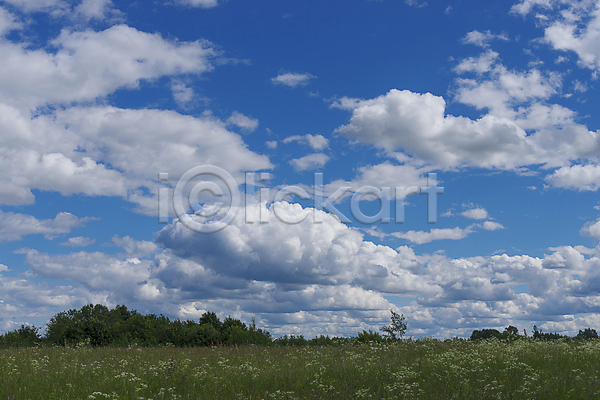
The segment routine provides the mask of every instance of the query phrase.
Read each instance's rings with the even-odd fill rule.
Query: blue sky
[[[24,323],[42,325],[55,313],[89,303],[124,304],[143,313],[161,313],[172,318],[197,319],[207,310],[248,321],[253,318],[273,334],[354,335],[363,329],[377,329],[388,322],[390,308],[407,316],[408,336],[468,336],[473,329],[515,327],[573,334],[586,327],[600,328],[600,200],[600,150],[597,85],[600,68],[600,0],[543,0],[426,2],[418,0],[287,1],[187,0],[136,2],[101,0],[6,0],[0,2],[0,300],[0,332],[14,329]],[[219,197],[198,189],[203,183],[228,189],[207,173],[181,184],[187,214],[201,207],[205,214],[224,207],[212,217],[178,217],[173,206],[173,190],[187,170],[207,164],[221,169],[234,180],[242,202],[231,209],[231,195]],[[428,197],[416,192],[405,199],[405,223],[396,223],[394,188],[425,187],[430,173],[437,175],[437,223],[428,223]],[[343,223],[315,205],[314,173],[322,173],[325,198],[343,187],[348,188],[335,206],[351,223]],[[353,201],[368,216],[389,204],[392,222],[365,224],[350,212]],[[198,233],[185,220],[206,225],[223,217],[228,209],[237,212],[228,226],[214,233]],[[246,196],[245,173],[270,174]],[[390,197],[357,196],[366,188],[390,188]],[[309,216],[297,224],[278,219],[275,211]],[[293,187],[309,196],[276,198],[277,192]],[[167,223],[158,223],[159,201],[166,211]],[[260,214],[264,222],[247,223],[247,217]]]

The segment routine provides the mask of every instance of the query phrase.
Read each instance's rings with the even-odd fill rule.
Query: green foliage
[[[472,340],[484,340],[499,336],[500,334],[499,330],[493,329],[484,329],[480,330],[474,330],[471,335],[470,338]]]
[[[501,333],[495,329],[490,329],[474,330],[471,335],[470,340],[484,340],[494,338],[504,341],[511,341],[527,339],[527,335],[525,329],[523,336],[519,335],[519,332],[517,328],[513,326],[509,326]],[[595,329],[587,328],[584,331],[580,330],[577,336],[572,338],[568,336],[555,333],[546,333],[534,325],[532,338],[537,340],[546,341],[569,340],[575,340],[573,339],[583,340],[598,339],[598,335]]]
[[[5,334],[0,336],[0,345],[12,347],[28,347],[33,346],[40,343],[41,338],[39,334],[40,328],[33,326],[28,326],[22,325],[19,329],[5,333]]]
[[[407,328],[407,324],[405,320],[405,317],[401,314],[396,313],[392,310],[390,310],[391,316],[391,324],[383,327],[381,329],[386,335],[387,339],[394,341],[400,339],[405,333]]]
[[[296,335],[291,335],[289,336],[285,335],[281,337],[274,340],[273,343],[276,345],[285,347],[290,346],[307,346],[309,343],[307,339],[305,339],[303,335],[295,336]]]
[[[363,330],[363,331],[358,333],[357,340],[358,342],[363,343],[368,343],[372,342],[377,343],[381,343],[385,342],[386,339],[383,337],[377,332],[376,332],[369,330],[370,331]]]
[[[269,332],[257,328],[254,323],[249,327],[239,320],[228,317],[222,323],[214,312],[205,312],[198,322],[190,320],[185,321],[177,320],[172,321],[163,315],[158,316],[154,314],[143,315],[134,310],[130,311],[124,306],[119,306],[111,310],[101,305],[86,305],[80,310],[74,309],[56,314],[48,323],[45,340],[50,344],[61,345],[67,344],[88,343],[93,346],[120,345],[133,345],[152,346],[172,344],[176,346],[211,346],[221,344],[271,344],[271,337]]]
[[[553,340],[557,340],[563,338],[567,339],[568,337],[569,336],[564,336],[557,333],[543,333],[541,329],[539,329],[534,324],[533,329],[534,333],[533,334],[533,338],[535,339],[547,341]]]
[[[579,332],[577,336],[575,336],[579,339],[588,339],[586,340],[592,339],[596,339],[598,338],[598,334],[595,329],[587,328],[583,331],[579,330]]]

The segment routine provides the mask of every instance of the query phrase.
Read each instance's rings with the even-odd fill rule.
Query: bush
[[[590,339],[597,339],[598,335],[595,329],[587,328],[583,331],[579,330],[579,332],[576,338],[585,340]]]
[[[16,347],[20,347],[33,346],[39,343],[41,339],[39,332],[40,328],[33,326],[20,325],[22,326],[17,330],[8,332],[1,336],[0,337],[0,344],[4,346]]]
[[[357,341],[361,343],[368,343],[370,342],[381,343],[385,342],[385,338],[381,336],[378,332],[371,331],[371,330],[367,331],[363,330],[362,332],[358,333]]]

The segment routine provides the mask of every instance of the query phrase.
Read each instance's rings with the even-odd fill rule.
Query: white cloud
[[[74,13],[76,18],[80,17],[87,21],[94,19],[101,20],[107,19],[109,15],[120,15],[120,13],[114,9],[114,5],[111,0],[84,0],[74,8]]]
[[[492,70],[500,76],[480,82],[460,80],[461,86],[457,92],[457,97],[461,102],[481,108],[489,108],[490,112],[477,120],[445,114],[446,104],[444,99],[429,93],[421,94],[408,91],[392,90],[386,94],[370,100],[337,101],[337,106],[349,109],[353,112],[349,123],[338,128],[337,132],[350,139],[372,144],[390,154],[400,151],[416,160],[444,168],[463,166],[510,169],[539,164],[545,167],[563,166],[581,158],[596,159],[600,145],[598,133],[588,131],[586,127],[575,123],[573,111],[557,105],[546,106],[534,100],[554,94],[556,84],[552,77],[543,77],[541,73],[534,71],[525,74],[509,72],[502,67],[495,66]],[[520,102],[529,102],[528,106],[512,110]],[[537,129],[529,135],[525,129]]]
[[[390,234],[396,237],[408,240],[413,243],[418,244],[422,244],[429,243],[436,240],[460,240],[468,236],[474,230],[470,227],[464,228],[455,227],[457,228],[435,228],[428,231],[416,231],[412,230],[405,232],[394,232]]]
[[[478,57],[469,57],[462,59],[454,69],[454,71],[460,74],[467,72],[476,72],[480,74],[492,71],[493,65],[497,62],[499,55],[498,53],[491,50],[487,50],[486,52],[482,54]]]
[[[67,240],[67,241],[60,244],[63,247],[86,247],[95,243],[97,241],[94,239],[92,239],[88,237],[78,236],[80,237],[72,237]]]
[[[412,6],[418,8],[424,7],[428,5],[429,4],[425,1],[421,0],[405,0],[405,2],[407,5]]]
[[[125,299],[131,295],[131,291],[139,290],[139,283],[149,278],[150,261],[134,259],[120,260],[102,252],[77,252],[64,255],[49,255],[33,250],[26,250],[26,262],[34,273],[43,278],[62,281],[66,280],[83,285],[86,289],[97,292],[106,291],[121,299]],[[122,295],[118,295],[119,291]]]
[[[553,73],[544,74],[535,68],[525,72],[508,70],[504,65],[498,63],[498,53],[488,50],[477,58],[468,58],[461,61],[455,68],[456,73],[476,72],[480,74],[487,74],[486,79],[459,79],[456,97],[462,103],[471,105],[479,109],[487,108],[495,115],[515,118],[516,114],[511,107],[528,101],[546,99],[555,94],[562,84],[560,75]]]
[[[554,248],[542,259],[525,255],[511,257],[506,255],[452,259],[439,255],[416,256],[412,249],[402,246],[396,250],[364,241],[361,234],[328,217],[322,226],[306,219],[302,224],[285,226],[271,216],[267,224],[255,225],[243,224],[243,218],[219,233],[201,239],[177,223],[171,224],[158,235],[158,242],[168,250],[161,258],[165,264],[159,275],[167,287],[178,287],[185,281],[190,290],[208,290],[220,299],[223,293],[218,289],[223,283],[217,276],[222,275],[235,279],[235,293],[244,293],[246,307],[258,313],[269,312],[268,316],[260,315],[272,323],[277,320],[284,328],[274,330],[283,333],[297,325],[290,319],[281,319],[277,312],[295,315],[307,324],[298,331],[312,333],[311,328],[333,314],[329,310],[336,310],[337,315],[364,310],[365,304],[373,304],[376,310],[387,305],[380,297],[382,293],[415,297],[416,303],[401,309],[411,316],[412,329],[423,329],[423,335],[440,325],[445,329],[474,329],[487,316],[503,319],[533,320],[561,315],[562,311],[556,304],[562,302],[576,302],[584,313],[594,313],[593,307],[583,305],[582,296],[593,299],[597,290],[596,280],[597,250],[567,247]],[[435,238],[459,239],[472,228],[429,231],[411,234],[415,242],[424,243]],[[511,287],[528,284],[528,293],[515,294]],[[293,214],[303,211],[300,206],[286,203],[285,207]],[[359,296],[362,301],[348,301],[352,295]],[[272,282],[266,286],[257,282]],[[337,287],[335,295],[331,284]]]
[[[8,133],[0,138],[0,166],[6,175],[0,186],[0,201],[6,204],[27,204],[35,201],[31,189],[55,191],[65,195],[76,193],[92,195],[119,196],[140,204],[140,212],[156,215],[157,172],[168,172],[173,182],[190,168],[198,165],[211,164],[223,167],[236,177],[243,176],[242,171],[272,168],[268,158],[249,151],[239,135],[227,130],[223,122],[208,115],[197,117],[185,116],[172,111],[142,109],[130,110],[105,106],[87,107],[75,107],[59,110],[54,114],[41,115],[32,119],[23,116],[17,110],[0,105],[0,110],[4,111],[0,124],[0,130]],[[140,187],[148,188],[149,195],[138,192]]]
[[[465,217],[467,217],[466,218],[479,220],[488,218],[488,211],[483,208],[478,207],[476,208],[470,208],[460,214]]]
[[[288,137],[283,140],[283,143],[297,142],[309,145],[312,149],[316,151],[320,151],[328,147],[329,140],[323,136],[318,134],[316,135],[306,134],[308,135],[297,135]]]
[[[236,111],[234,111],[230,117],[226,121],[228,124],[237,126],[244,131],[249,132],[253,132],[258,128],[259,122],[256,118],[249,117]]]
[[[501,229],[505,229],[505,228],[502,224],[492,221],[484,221],[482,225],[483,229],[490,231],[493,231]]]
[[[592,237],[600,240],[600,221],[597,221],[593,222],[589,222],[584,225],[581,229],[580,231],[580,235],[588,237]]]
[[[364,186],[373,186],[377,188],[389,187],[392,188],[400,187],[406,190],[412,187],[418,187],[427,186],[427,179],[425,175],[429,172],[431,172],[435,169],[427,166],[417,166],[409,164],[396,165],[388,161],[379,164],[360,167],[357,169],[357,173],[354,179],[350,181],[340,180],[333,181],[326,185],[325,190],[328,195],[332,194],[336,190],[340,187],[351,187],[350,191],[353,192]]]
[[[451,217],[455,215],[453,209],[449,209],[441,214],[439,215],[442,217]]]
[[[556,187],[580,190],[596,191],[600,186],[600,165],[574,165],[562,167],[550,175],[545,178],[547,182]]]
[[[271,79],[272,83],[276,85],[282,85],[287,86],[293,88],[306,85],[311,81],[309,80],[316,78],[316,77],[308,73],[282,73],[277,76]]]
[[[406,245],[395,249],[365,241],[361,233],[324,214],[323,224],[314,224],[310,218],[299,224],[289,225],[280,222],[266,209],[268,224],[246,224],[242,216],[225,229],[212,235],[199,236],[175,221],[158,234],[156,243],[138,242],[130,238],[116,238],[112,241],[126,250],[120,256],[91,252],[51,255],[34,250],[24,251],[30,269],[26,276],[72,282],[71,286],[52,287],[1,275],[8,267],[0,267],[0,329],[15,329],[7,320],[19,316],[15,321],[39,319],[46,320],[55,312],[53,307],[72,308],[91,302],[111,305],[122,304],[146,312],[162,313],[173,318],[197,318],[206,310],[247,320],[255,316],[258,324],[276,334],[292,333],[310,336],[323,333],[354,335],[362,329],[377,329],[389,319],[389,308],[409,316],[409,335],[466,335],[493,320],[504,326],[518,322],[528,327],[536,320],[564,321],[576,307],[579,316],[575,324],[560,326],[567,331],[579,327],[594,314],[599,303],[598,249],[568,246],[553,248],[543,257],[497,255],[489,257],[448,258],[441,254],[418,255]],[[399,308],[388,302],[383,296],[413,297],[411,304]],[[299,205],[282,202],[278,205],[291,214],[304,211]],[[453,238],[462,234],[459,227],[458,234],[436,233],[439,237]],[[525,285],[527,293],[517,293],[511,288]]]
[[[511,7],[511,12],[523,15],[524,16],[528,14],[534,7],[539,6],[546,9],[551,7],[552,0],[521,0],[519,3],[515,4]]]
[[[502,33],[503,34],[494,34],[489,31],[484,32],[480,32],[475,30],[470,32],[462,39],[464,44],[465,43],[473,44],[480,47],[488,47],[490,41],[495,40],[500,40],[507,41],[509,40],[506,34]]]
[[[0,82],[0,107],[3,117],[0,121],[0,128],[7,133],[0,141],[0,164],[6,173],[0,189],[0,201],[10,205],[29,204],[35,201],[31,189],[58,191],[64,195],[73,194],[121,196],[139,204],[141,212],[155,214],[156,198],[139,190],[142,186],[155,194],[157,171],[167,171],[176,177],[192,166],[209,163],[222,165],[235,175],[242,171],[272,167],[267,158],[250,152],[239,136],[224,129],[225,124],[209,115],[193,118],[168,111],[150,110],[127,110],[108,107],[84,107],[58,108],[58,113],[29,117],[29,110],[40,105],[89,100],[109,94],[119,87],[135,87],[141,79],[153,79],[165,74],[200,73],[211,69],[210,59],[218,54],[205,42],[180,43],[163,40],[159,35],[141,32],[121,24],[100,32],[73,32],[65,30],[52,43],[59,47],[56,55],[41,49],[33,50],[6,42],[0,44],[15,61],[13,67],[5,63]],[[173,79],[174,94],[182,102],[190,99],[190,90]],[[236,114],[228,122],[241,124],[250,129],[256,124],[255,120]],[[197,147],[198,140],[203,142],[202,148]],[[90,7],[93,3],[80,3]]]
[[[0,36],[2,36],[9,32],[13,30],[21,29],[23,24],[18,21],[16,16],[0,6]]]
[[[123,248],[125,255],[129,258],[141,258],[150,256],[156,254],[159,250],[158,246],[154,242],[134,239],[129,236],[121,237],[116,236],[112,238],[112,243],[117,246]]]
[[[320,168],[324,166],[328,162],[330,158],[326,155],[322,153],[317,153],[304,156],[298,159],[293,159],[288,162],[293,166],[295,170],[299,171],[312,170]]]
[[[25,12],[47,12],[61,10],[66,10],[70,7],[67,2],[63,0],[4,0],[4,3],[6,3],[16,7]]]
[[[184,106],[192,101],[194,97],[194,90],[186,85],[186,84],[179,80],[174,79],[171,83],[171,89],[173,96],[175,100],[180,106]]]
[[[124,25],[117,25],[100,32],[63,30],[59,36],[50,42],[59,49],[53,54],[43,49],[30,50],[26,44],[16,44],[9,42],[0,42],[0,52],[14,62],[0,64],[0,101],[19,107],[33,108],[47,104],[89,101],[105,96],[122,87],[136,88],[142,79],[153,79],[166,75],[189,73],[198,74],[212,69],[211,60],[218,55],[208,42],[202,41],[177,43],[165,40],[158,34],[145,33]]]
[[[510,120],[487,116],[475,121],[462,117],[445,116],[445,102],[442,98],[429,93],[419,94],[408,91],[393,90],[388,93],[375,99],[360,101],[354,110],[349,124],[340,127],[336,130],[345,137],[373,144],[388,151],[402,150],[411,156],[443,166],[473,165],[483,167],[511,168],[525,164],[539,158],[538,152],[531,151],[530,139],[523,130]]]
[[[276,141],[266,141],[265,143],[268,148],[271,149],[276,149],[278,145],[278,142]]]
[[[179,4],[192,7],[209,8],[210,8],[214,7],[218,5],[218,1],[216,0],[176,0],[178,4]]]
[[[56,215],[55,219],[48,219],[40,220],[30,215],[0,211],[0,242],[20,241],[24,236],[34,234],[43,234],[45,238],[50,240],[59,235],[69,233],[72,229],[84,226],[89,221],[94,218],[79,218],[72,214],[66,212],[62,212]]]
[[[539,6],[541,13],[535,16],[545,20],[544,41],[552,46],[553,50],[571,51],[577,54],[580,65],[597,71],[600,70],[600,48],[597,44],[600,37],[600,4],[596,1],[536,0],[524,0],[512,7],[511,11],[525,16],[531,12],[534,7]]]

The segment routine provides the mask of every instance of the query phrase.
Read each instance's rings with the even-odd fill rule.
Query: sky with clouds
[[[350,335],[388,323],[391,309],[407,316],[407,336],[467,337],[473,329],[516,327],[572,334],[587,327],[600,328],[600,119],[597,114],[600,61],[600,0],[425,1],[415,0],[288,1],[180,0],[145,2],[106,0],[2,0],[0,8],[0,333],[27,324],[43,325],[54,313],[90,303],[123,304],[142,312],[196,320],[206,311],[255,322],[273,334]],[[205,234],[191,228],[224,218],[228,209],[232,218],[223,229]],[[189,175],[199,165],[226,172],[232,186],[216,174]],[[442,189],[427,194],[429,185]],[[432,197],[437,202],[432,220]]]

